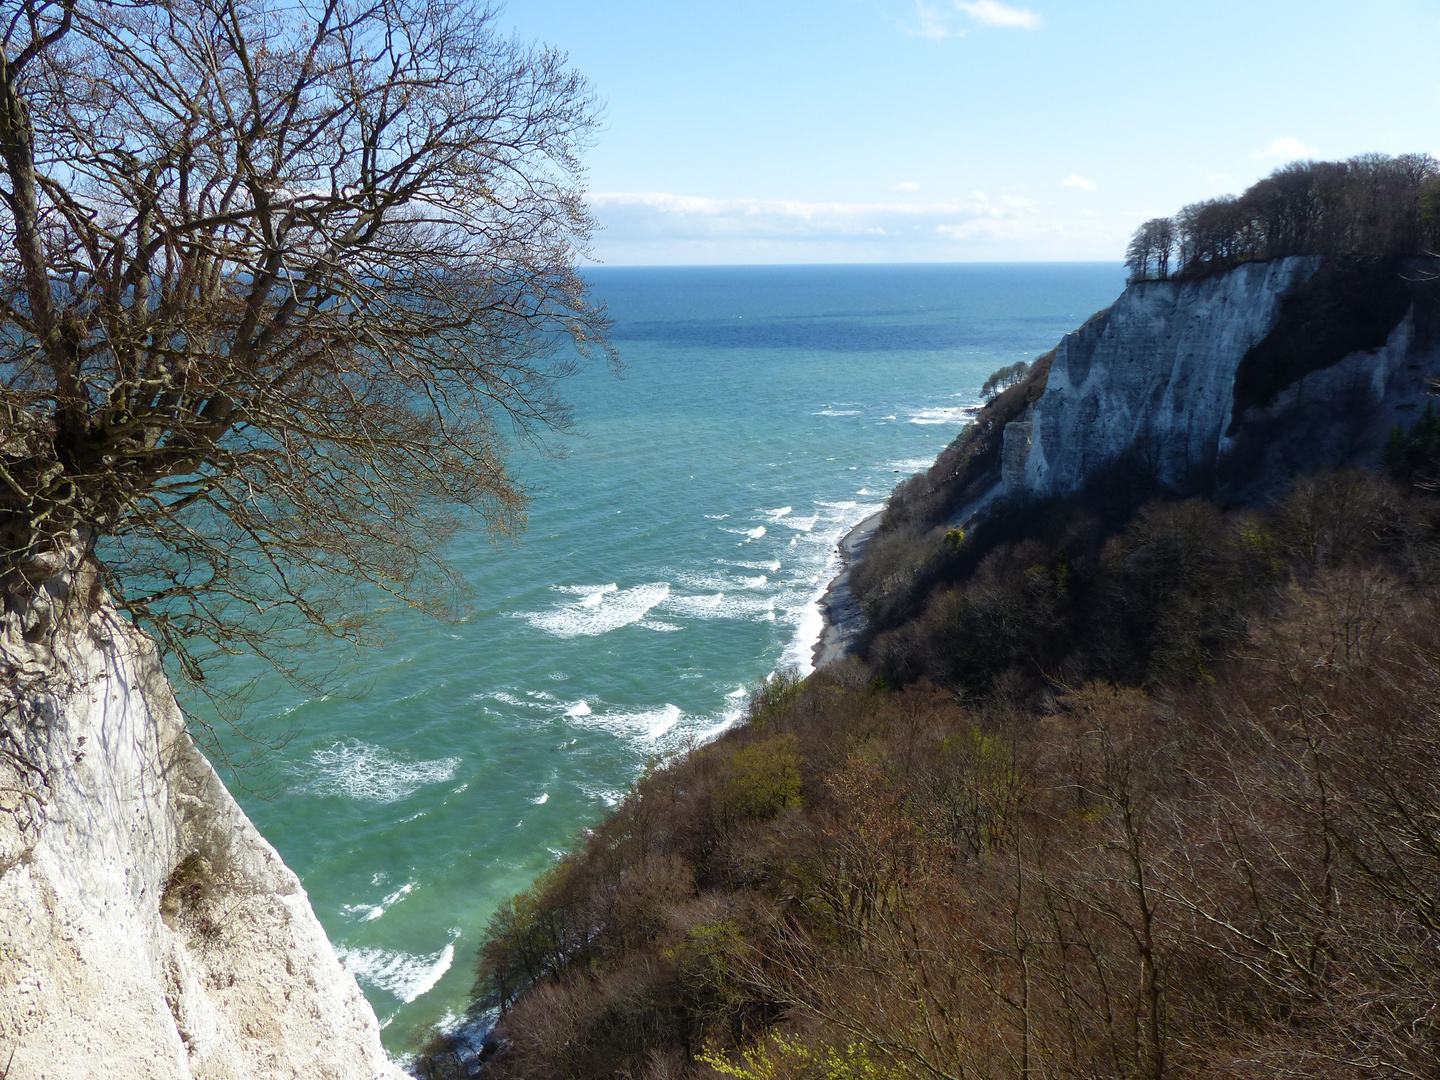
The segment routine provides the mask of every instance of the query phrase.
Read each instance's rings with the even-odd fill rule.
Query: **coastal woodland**
[[[494,917],[478,960],[475,1015],[499,1017],[482,1050],[439,1038],[415,1066],[426,1077],[483,1075],[517,1080],[724,1077],[740,1080],[911,1080],[1440,1077],[1440,442],[1436,409],[1392,432],[1380,467],[1304,474],[1262,501],[1228,499],[1218,482],[1199,492],[1160,487],[1141,453],[1113,462],[1084,490],[1060,499],[1001,498],[964,530],[953,522],[998,476],[1002,429],[1043,393],[1051,355],[995,374],[977,418],[930,468],[894,490],[882,526],[850,576],[869,625],[858,655],[803,679],[779,674],[753,692],[744,725],[647,771],[617,810]],[[1234,261],[1308,249],[1363,268],[1425,251],[1433,162],[1369,158],[1284,169],[1226,207],[1244,209],[1246,247],[1199,247],[1199,210],[1169,222],[1177,265],[1157,260],[1154,222],[1137,235],[1135,275],[1200,274]],[[1303,302],[1330,312],[1348,290],[1323,285]],[[1321,208],[1288,233],[1267,231],[1299,205]]]
[[[1440,625],[1440,502],[1429,488],[1434,441],[1426,447],[1404,441],[1392,475],[1351,470],[1303,479],[1265,510],[1228,511],[1203,499],[1147,501],[1117,530],[1078,506],[1041,508],[1033,534],[991,545],[968,574],[934,588],[917,616],[876,637],[869,662],[853,659],[802,681],[778,677],[754,693],[745,726],[645,776],[621,807],[533,886],[497,912],[478,967],[481,1005],[501,1008],[504,1050],[485,1071],[499,1077],[967,1078],[972,1077],[1435,1077],[1440,1048],[1434,1005],[1440,982]],[[460,1059],[441,1052],[425,1066],[441,1077]]]

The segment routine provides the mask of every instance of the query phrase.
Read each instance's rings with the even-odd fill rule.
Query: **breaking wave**
[[[558,637],[597,636],[641,621],[650,610],[669,596],[671,586],[663,581],[620,590],[614,583],[603,586],[555,586],[556,591],[581,595],[583,599],[548,611],[524,613],[520,616],[537,628]]]
[[[450,968],[454,958],[454,946],[460,931],[452,929],[449,942],[435,953],[419,955],[373,947],[336,948],[337,955],[358,981],[390,994],[405,1004],[412,1002],[432,989]]]
[[[317,794],[342,797],[381,803],[391,803],[406,798],[424,786],[451,780],[462,760],[454,757],[427,761],[414,761],[360,740],[351,739],[313,750],[309,761],[318,773],[310,786]]]

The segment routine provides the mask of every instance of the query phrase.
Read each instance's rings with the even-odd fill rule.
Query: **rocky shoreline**
[[[823,623],[822,633],[814,648],[813,663],[817,670],[842,660],[852,654],[864,628],[864,614],[859,602],[850,589],[850,575],[852,567],[876,532],[884,516],[883,509],[865,518],[842,537],[838,544],[841,561],[841,570],[829,585],[819,602]]]

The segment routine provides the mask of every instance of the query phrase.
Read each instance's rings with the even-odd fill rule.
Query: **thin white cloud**
[[[961,237],[1023,234],[1036,213],[1033,203],[1013,196],[990,197],[980,192],[948,201],[851,203],[752,199],[717,199],[660,192],[608,192],[591,195],[590,202],[604,227],[604,243],[668,242],[737,244],[763,242],[773,245],[862,244],[881,237],[932,243],[939,234]]]
[[[913,36],[937,40],[963,36],[965,31],[956,31],[949,26],[944,13],[938,4],[925,2],[927,0],[916,0],[916,13],[919,20],[918,27],[906,28],[906,33]]]
[[[1092,181],[1076,174],[1072,173],[1062,181],[1062,185],[1066,187],[1090,191],[1096,189],[1097,185]]]
[[[1291,159],[1315,156],[1316,151],[1307,147],[1298,139],[1292,136],[1277,138],[1266,150],[1254,152],[1251,156],[1256,160],[1271,158]]]
[[[984,26],[1003,28],[1015,28],[1031,30],[1039,30],[1044,24],[1043,17],[1027,9],[1012,7],[996,0],[956,0],[955,6],[972,20]]]
[[[599,211],[642,208],[651,212],[680,218],[761,222],[800,222],[841,226],[875,217],[976,216],[997,217],[1016,213],[1032,205],[1027,200],[1005,195],[995,200],[981,192],[974,192],[967,198],[927,204],[810,202],[802,200],[718,199],[661,192],[602,192],[590,195],[590,203]]]
[[[596,237],[595,258],[613,265],[945,261],[1035,259],[1119,259],[1134,227],[1133,215],[1087,215],[1013,192],[996,196],[977,191],[952,198],[908,201],[899,197],[868,202],[818,202],[796,199],[714,198],[665,192],[609,191],[591,195],[589,201],[602,228]]]
[[[910,193],[918,192],[921,186],[918,182],[910,181],[905,181],[890,186],[889,190],[897,192]]]

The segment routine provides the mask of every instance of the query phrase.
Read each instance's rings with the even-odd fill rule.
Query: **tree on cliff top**
[[[490,10],[459,0],[11,0],[0,25],[0,568],[8,592],[41,578],[57,548],[91,551],[115,600],[199,676],[197,642],[281,658],[298,628],[355,637],[374,586],[420,606],[443,607],[449,577],[434,552],[470,511],[495,534],[522,522],[525,499],[504,464],[509,434],[538,439],[567,422],[554,388],[575,353],[610,355],[604,314],[590,303],[576,269],[590,233],[578,157],[597,123],[595,100],[561,55],[498,37]]]
[[[1226,270],[1247,261],[1273,259],[1293,255],[1327,255],[1363,258],[1431,254],[1440,246],[1440,162],[1428,154],[1383,155],[1366,153],[1340,162],[1292,162],[1250,186],[1242,195],[1205,200],[1185,206],[1175,218],[1155,218],[1138,227],[1127,249],[1126,264],[1132,281],[1168,278],[1172,249],[1178,256],[1175,276],[1194,277]]]

